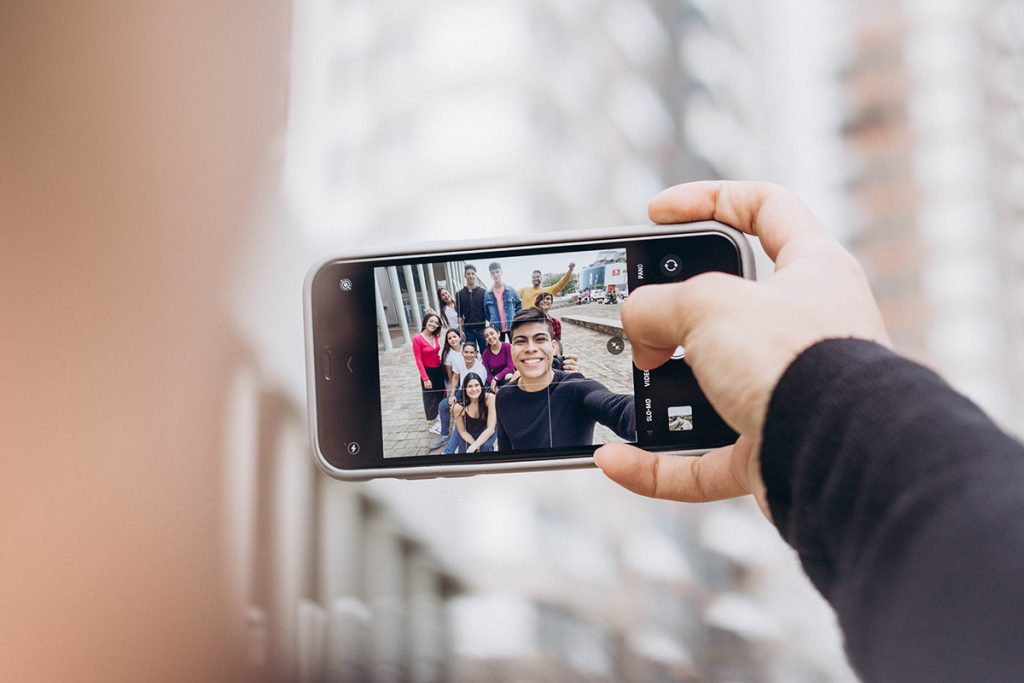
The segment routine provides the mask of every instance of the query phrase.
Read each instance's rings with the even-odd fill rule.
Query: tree
[[[544,288],[555,284],[565,276],[565,270],[557,273],[543,274],[541,284]],[[578,274],[574,274],[565,287],[559,295],[569,295],[578,292],[578,282],[579,278]]]

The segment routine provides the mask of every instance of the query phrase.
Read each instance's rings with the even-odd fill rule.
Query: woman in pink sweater
[[[424,410],[428,431],[438,416],[438,405],[444,394],[444,371],[440,358],[440,345],[439,336],[442,325],[440,317],[434,313],[426,313],[421,330],[413,339],[412,346],[414,357],[420,376]]]
[[[486,382],[491,392],[496,392],[498,388],[508,382],[516,370],[512,360],[511,345],[507,342],[502,342],[497,328],[489,323],[484,327],[484,337],[486,345],[481,354],[481,359],[487,372]]]

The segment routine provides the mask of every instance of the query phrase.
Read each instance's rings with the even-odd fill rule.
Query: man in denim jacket
[[[492,288],[486,292],[484,301],[485,317],[499,332],[502,340],[509,341],[509,328],[512,319],[522,308],[522,302],[515,289],[505,285],[502,280],[502,271],[500,263],[494,262],[488,265],[493,282]]]

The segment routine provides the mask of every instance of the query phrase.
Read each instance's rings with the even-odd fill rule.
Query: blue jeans
[[[452,422],[451,417],[451,407],[446,396],[439,404],[439,416],[441,424],[441,435],[445,437],[449,435]],[[455,390],[456,401],[461,399],[461,390],[457,389]],[[447,392],[449,384],[446,381],[445,388]]]
[[[483,325],[477,327],[466,329],[464,331],[466,341],[473,341],[476,345],[478,356],[481,354],[484,348],[484,344]]]
[[[466,453],[469,446],[458,432],[458,430],[454,429],[448,443],[442,454]],[[496,434],[492,434],[492,436],[483,444],[479,450],[481,452],[494,452],[496,443]]]

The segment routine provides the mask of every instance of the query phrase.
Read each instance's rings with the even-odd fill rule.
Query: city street
[[[427,448],[436,435],[427,432],[416,365],[410,347],[402,347],[401,331],[394,327],[391,331],[395,350],[385,353],[380,345],[381,398],[384,409],[383,421],[385,457],[428,455]],[[607,344],[612,335],[594,328],[620,331],[619,312],[621,305],[586,304],[563,306],[552,310],[552,316],[562,320],[562,341],[565,353],[579,355],[582,373],[587,377],[597,380],[616,393],[632,393],[631,347],[626,340],[622,354],[614,355],[608,351]],[[621,441],[611,430],[599,425],[595,428],[594,443]]]

